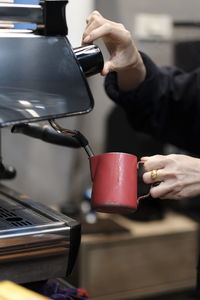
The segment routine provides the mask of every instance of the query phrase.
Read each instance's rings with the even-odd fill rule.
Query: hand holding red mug
[[[150,191],[150,193],[153,198],[170,199],[178,200],[187,198],[194,197],[200,194],[200,160],[196,158],[190,156],[178,154],[172,154],[168,155],[157,155],[149,157],[142,157],[141,160],[144,164],[144,168],[143,181],[148,184],[152,184]]]

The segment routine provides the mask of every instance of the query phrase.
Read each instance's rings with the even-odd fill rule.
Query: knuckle
[[[177,195],[173,198],[176,200],[181,200],[182,198],[180,193],[179,194],[175,194]]]
[[[173,159],[175,156],[175,154],[169,154],[168,157]]]
[[[184,191],[178,191],[180,192],[176,193],[175,198],[175,200],[182,200],[186,198],[183,192]]]
[[[123,32],[123,33],[126,37],[127,39],[131,39],[132,37],[131,32],[125,28],[125,26],[121,23],[115,23],[118,30]]]
[[[143,167],[144,171],[148,172],[150,170],[148,166],[148,162],[144,162]]]
[[[127,31],[125,27],[122,23],[117,23],[115,24],[119,27],[118,28],[124,31]]]
[[[93,22],[98,20],[101,16],[99,12],[95,10],[95,11],[92,12],[92,13],[87,20],[89,21],[87,22],[93,21]]]
[[[177,181],[173,188],[173,189],[176,193],[177,194],[182,194],[183,186],[183,185],[181,181]]]
[[[176,160],[180,158],[183,159],[181,158],[185,155],[177,154],[172,153],[172,154],[167,155],[174,160],[175,159]]]
[[[86,29],[82,36],[83,38],[83,39],[88,35],[88,31]]]
[[[159,160],[164,158],[164,156],[159,154],[157,154],[153,156],[155,159],[159,159]]]
[[[124,28],[123,30],[126,37],[127,41],[131,40],[132,38],[131,32]]]
[[[112,27],[110,23],[108,22],[107,21],[104,25],[105,28],[107,32],[111,32],[112,31]]]
[[[163,177],[166,179],[170,179],[177,180],[177,175],[174,171],[173,169],[173,171],[169,170],[164,170],[163,173]]]
[[[167,157],[167,162],[175,164],[174,163],[176,164],[177,162],[177,157],[179,157],[175,154],[169,154]]]
[[[158,198],[159,196],[156,190],[157,189],[152,188],[150,191],[150,194],[152,198]]]
[[[94,10],[92,14],[92,15],[96,15],[100,16],[100,13],[96,10]]]
[[[149,177],[147,173],[144,173],[142,177],[145,184],[146,182],[146,184],[150,183]]]

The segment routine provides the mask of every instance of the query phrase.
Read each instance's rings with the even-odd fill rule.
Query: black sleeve
[[[175,67],[157,67],[147,55],[141,53],[144,62],[147,69],[147,75],[145,80],[136,90],[129,92],[123,92],[118,89],[117,82],[117,74],[114,72],[107,75],[105,82],[105,88],[107,93],[110,98],[123,107],[126,112],[129,121],[135,129],[148,133],[157,138],[165,142],[169,142],[184,149],[195,153],[200,154],[200,67],[193,72],[187,73]]]

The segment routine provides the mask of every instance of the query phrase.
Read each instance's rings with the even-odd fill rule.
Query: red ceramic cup
[[[114,152],[112,153],[106,153],[99,155],[89,157],[90,163],[91,176],[93,184],[92,187],[92,192],[91,205],[93,209],[100,212],[109,213],[118,213],[122,214],[134,212],[137,208],[139,200],[142,198],[149,196],[149,194],[144,196],[138,197],[138,160],[136,156],[131,154],[125,153]]]

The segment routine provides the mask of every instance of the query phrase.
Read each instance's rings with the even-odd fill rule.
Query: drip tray
[[[5,195],[3,195],[0,191],[0,230],[15,228],[23,228],[29,226],[40,226],[46,224],[54,224],[56,220],[53,220],[50,218],[40,214],[36,212],[34,208],[26,207],[23,203],[23,205],[18,201],[12,199]]]
[[[20,283],[25,283],[61,277],[65,277],[71,273],[77,254],[80,242],[80,234],[81,236],[80,223],[41,204],[33,201],[26,196],[18,193],[3,185],[0,185],[0,280],[11,280]]]

